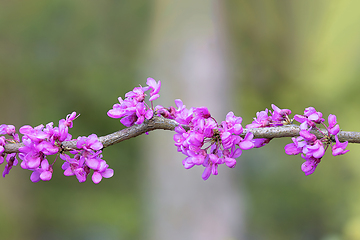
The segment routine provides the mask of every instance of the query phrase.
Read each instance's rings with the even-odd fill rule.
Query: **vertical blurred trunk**
[[[219,123],[224,119],[227,112],[231,109],[229,91],[231,87],[227,73],[227,57],[225,52],[226,38],[224,31],[222,15],[222,7],[219,1],[162,1],[158,0],[155,5],[152,26],[146,48],[148,55],[144,75],[149,76],[162,81],[161,97],[156,103],[166,107],[174,104],[174,99],[180,98],[188,108],[193,107],[207,106]],[[212,176],[205,182],[201,177],[204,168],[199,166],[188,170],[184,169],[182,162],[184,155],[177,152],[173,142],[174,132],[156,131],[146,137],[146,149],[144,153],[146,175],[143,179],[146,191],[145,206],[148,218],[144,225],[143,238],[160,240],[177,239],[215,240],[224,239],[242,239],[243,228],[242,203],[238,188],[234,182],[234,169],[229,169],[225,166],[219,167],[219,176]]]

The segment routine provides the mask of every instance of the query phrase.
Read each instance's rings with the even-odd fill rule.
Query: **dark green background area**
[[[73,111],[81,114],[71,130],[72,137],[87,136],[95,132],[99,137],[122,128],[118,120],[109,118],[106,113],[120,97],[139,84],[145,84],[147,78],[139,67],[153,16],[153,1],[56,1],[35,0],[31,1],[0,1],[0,96],[1,106],[0,123],[13,124],[18,128],[26,123],[34,126],[57,121]],[[360,23],[359,3],[355,1],[265,1],[226,0],[224,4],[227,31],[234,67],[231,75],[236,88],[232,90],[233,101],[237,102],[244,124],[250,123],[256,112],[269,108],[272,102],[281,108],[289,108],[295,113],[302,113],[305,107],[313,106],[327,118],[328,114],[336,114],[342,130],[358,131],[360,75],[359,67],[360,51],[360,33],[357,29]],[[141,181],[139,146],[145,135],[105,149],[104,158],[115,172],[115,176],[96,185],[90,179],[80,185],[75,177],[63,177],[60,158],[56,164],[51,182],[30,183],[30,172],[16,167],[0,183],[0,227],[1,239],[138,239],[142,230]],[[344,156],[332,157],[329,151],[313,175],[305,177],[300,168],[303,161],[300,156],[286,156],[282,147],[291,140],[279,138],[264,148],[243,153],[240,172],[245,176],[238,186],[243,189],[246,201],[246,228],[249,239],[360,239],[360,170],[359,151],[357,145],[349,145],[350,152]],[[222,175],[229,169],[222,169]]]

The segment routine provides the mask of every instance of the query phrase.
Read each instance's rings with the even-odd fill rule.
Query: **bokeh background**
[[[355,0],[325,1],[228,0],[224,1],[164,1],[124,0],[118,1],[21,0],[17,1],[0,1],[0,96],[1,106],[0,123],[13,124],[18,128],[26,123],[34,126],[57,121],[73,111],[80,113],[71,132],[74,137],[95,133],[99,136],[111,133],[121,128],[118,120],[110,119],[106,114],[119,97],[139,84],[144,85],[148,76],[163,81],[164,102],[160,99],[155,103],[167,106],[176,98],[194,96],[216,82],[226,87],[209,93],[210,96],[227,99],[220,108],[226,113],[231,110],[242,117],[244,125],[251,122],[256,113],[275,104],[281,108],[289,108],[295,113],[302,113],[305,107],[313,106],[327,117],[329,113],[336,114],[342,130],[359,131],[360,49],[359,12],[360,2]],[[246,151],[239,159],[236,169],[221,168],[219,174],[202,183],[201,171],[182,169],[181,160],[174,164],[189,176],[197,174],[192,183],[202,188],[214,186],[214,194],[223,187],[216,184],[217,179],[232,173],[231,182],[241,209],[233,212],[238,216],[230,225],[239,230],[217,239],[320,239],[325,240],[360,239],[360,173],[359,146],[349,145],[350,153],[333,158],[328,151],[313,175],[305,177],[300,168],[303,160],[298,156],[286,156],[283,149],[290,139],[278,139],[262,149]],[[151,203],[162,197],[155,185],[148,189],[147,183],[155,175],[148,172],[149,159],[145,156],[152,150],[146,137],[151,138],[152,133],[105,149],[104,158],[115,171],[115,176],[96,185],[89,180],[85,183],[78,183],[74,177],[63,177],[60,161],[56,163],[53,178],[50,182],[31,183],[30,172],[17,167],[0,182],[0,227],[1,239],[164,239],[151,228],[159,227]],[[191,54],[210,40],[215,39],[210,45],[217,53],[205,57],[222,56],[215,62],[195,61]],[[200,68],[199,76],[213,76],[211,71],[220,65],[222,70],[206,82],[195,84],[196,74],[189,80],[187,73]],[[191,201],[211,202],[213,196],[205,200],[194,191],[182,192]],[[160,182],[172,183],[177,176],[160,168],[168,178]],[[183,48],[184,43],[191,42],[196,32],[197,39],[192,48]],[[221,222],[209,227],[209,232],[229,223]],[[173,94],[171,87],[181,89],[194,84],[180,93]],[[197,214],[215,211],[216,206],[212,209],[205,209]],[[170,142],[172,133],[166,133],[166,141]],[[152,155],[162,155],[161,147]],[[210,52],[206,49],[198,52],[202,55]],[[166,210],[160,216],[166,221]],[[182,74],[172,71],[177,67]],[[169,225],[183,224],[172,221]],[[186,232],[186,227],[177,231]]]

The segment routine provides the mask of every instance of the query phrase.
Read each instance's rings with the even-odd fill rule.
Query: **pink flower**
[[[330,114],[328,118],[329,127],[328,128],[329,133],[333,135],[337,135],[339,133],[340,129],[338,123],[337,125],[336,115],[334,115]]]
[[[87,137],[78,137],[76,147],[77,145],[77,148],[86,150],[87,151],[95,150],[99,150],[103,148],[103,147],[102,143],[98,140],[98,138],[96,134],[92,134]]]
[[[45,181],[49,181],[52,177],[53,169],[51,165],[50,166],[48,162],[45,158],[41,163],[41,167],[38,168],[34,170],[30,177],[31,181],[33,182],[37,182],[41,180]]]
[[[320,158],[308,157],[310,158],[302,156],[306,161],[302,164],[301,168],[305,175],[309,175],[313,173],[316,169],[317,165],[320,163],[321,159]]]
[[[338,140],[338,136],[337,135],[335,136],[336,144],[332,145],[332,152],[333,156],[341,155],[346,153],[350,150],[345,150],[346,146],[347,148],[348,142],[348,141],[342,143]]]
[[[157,84],[156,81],[152,78],[147,78],[147,82],[146,83],[151,89],[149,101],[152,101],[158,98],[159,96],[159,94],[158,94],[160,90],[161,86],[161,81],[157,81],[159,82]]]
[[[266,127],[270,126],[270,120],[271,120],[269,116],[268,115],[268,109],[265,109],[265,111],[261,111],[256,113],[256,118],[254,118],[254,121],[250,124],[246,125],[246,128],[257,128]]]

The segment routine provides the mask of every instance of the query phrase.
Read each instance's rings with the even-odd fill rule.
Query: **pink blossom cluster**
[[[205,168],[202,177],[205,181],[212,175],[218,175],[218,165],[225,164],[232,169],[237,164],[235,159],[241,155],[243,150],[247,150],[254,147],[253,140],[253,134],[249,132],[244,138],[239,136],[243,131],[241,124],[243,118],[235,116],[233,112],[229,112],[226,117],[226,120],[219,124],[212,118],[210,113],[206,107],[193,108],[187,109],[180,99],[175,100],[177,110],[173,107],[165,108],[158,104],[154,109],[152,103],[150,108],[145,102],[146,91],[151,90],[149,102],[159,98],[159,91],[161,86],[161,82],[156,83],[155,79],[147,78],[147,87],[137,87],[125,94],[125,99],[118,97],[119,103],[113,105],[112,109],[108,111],[108,116],[114,118],[121,118],[120,122],[128,127],[134,124],[140,124],[144,122],[144,119],[150,119],[153,115],[162,116],[169,119],[175,119],[180,125],[175,128],[176,133],[174,139],[179,152],[181,152],[187,157],[183,160],[183,164],[186,169],[191,168],[196,165],[201,165]],[[189,130],[185,130],[181,125],[189,126]]]
[[[153,117],[153,108],[148,106],[145,102],[145,97],[148,96],[144,93],[150,89],[150,96],[149,100],[152,105],[152,101],[153,101],[159,97],[159,93],[161,86],[161,82],[156,83],[155,79],[148,78],[146,84],[149,86],[143,87],[136,87],[131,91],[125,94],[125,99],[123,100],[120,96],[118,99],[119,103],[114,104],[112,109],[107,112],[108,116],[112,118],[121,118],[120,122],[127,127],[129,127],[135,124],[142,124],[145,119],[149,119]]]
[[[255,128],[259,128],[272,127],[281,126],[289,124],[292,122],[289,116],[291,114],[291,110],[287,109],[281,109],[276,106],[277,105],[271,104],[273,111],[266,109],[262,111],[256,113],[256,117],[252,123],[247,125],[246,126],[247,129]],[[253,140],[255,148],[263,147],[264,146],[269,143],[271,139],[263,138],[259,138]]]
[[[236,164],[236,158],[242,154],[242,150],[247,150],[254,147],[252,140],[254,135],[249,131],[244,138],[238,136],[243,132],[242,121],[242,117],[236,117],[233,112],[229,112],[226,117],[226,120],[219,124],[212,118],[210,113],[206,107],[193,108],[187,109],[181,100],[177,99],[175,102],[178,109],[172,112],[172,116],[180,125],[175,129],[174,141],[178,151],[182,153],[187,157],[182,162],[186,169],[192,168],[196,165],[201,165],[205,168],[202,177],[205,181],[212,175],[218,175],[218,165],[225,164],[230,168],[234,168]],[[187,131],[180,124],[190,127]]]
[[[300,123],[300,136],[292,139],[293,143],[287,144],[285,147],[285,153],[291,155],[296,155],[301,153],[302,158],[306,161],[302,164],[301,168],[305,175],[309,175],[313,173],[320,162],[330,144],[331,145],[332,153],[335,156],[344,154],[350,150],[345,150],[348,144],[348,141],[341,143],[338,138],[338,134],[340,131],[339,125],[337,123],[336,116],[331,113],[328,117],[328,126],[324,125],[324,120],[321,112],[317,112],[314,107],[309,107],[305,109],[305,110],[303,115],[295,115],[293,119]],[[313,128],[317,130],[324,136],[320,139],[318,139],[314,134],[310,132]],[[317,127],[317,124],[321,124],[327,129],[327,133],[322,132],[320,128]],[[335,139],[335,144],[332,143],[332,135]]]
[[[80,182],[86,181],[87,177],[90,172],[90,169],[93,169],[92,181],[97,184],[101,181],[103,177],[108,178],[112,177],[114,173],[113,169],[107,168],[109,167],[105,160],[102,159],[101,150],[103,147],[96,134],[92,134],[88,137],[77,137],[77,148],[82,150],[69,151],[74,154],[73,158],[66,154],[61,154],[60,157],[65,161],[62,166],[65,176],[70,176],[75,175]]]
[[[60,119],[58,127],[54,127],[53,121],[45,125],[40,125],[34,128],[28,125],[22,126],[18,131],[23,134],[22,141],[25,146],[19,147],[19,158],[22,160],[21,167],[32,171],[30,178],[31,182],[37,182],[41,180],[48,181],[52,178],[53,166],[56,161],[57,157],[51,165],[46,156],[61,153],[60,156],[66,162],[63,164],[64,176],[76,175],[80,182],[85,181],[87,176],[90,172],[90,169],[93,169],[92,179],[94,183],[99,183],[103,176],[107,178],[113,176],[113,170],[109,168],[105,161],[102,159],[101,150],[103,146],[98,140],[97,136],[93,134],[88,137],[79,137],[77,140],[77,146],[78,150],[73,149],[72,154],[76,154],[74,158],[70,158],[70,156],[65,154],[62,145],[63,142],[72,140],[72,136],[68,131],[73,125],[73,120],[77,118],[75,111],[64,119]],[[15,133],[15,127],[11,125],[0,125],[0,134],[7,134],[13,137],[13,139],[7,139],[3,136],[0,137],[0,165],[4,160],[4,147],[7,142],[17,143],[20,142],[18,134]],[[7,163],[3,173],[3,177],[9,173],[10,169],[19,163],[16,157],[17,153],[9,153],[6,158]]]

